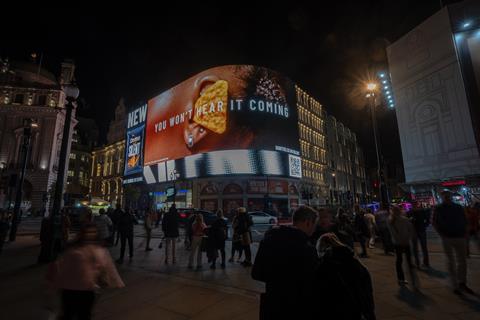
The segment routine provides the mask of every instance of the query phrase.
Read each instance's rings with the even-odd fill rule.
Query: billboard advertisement
[[[143,181],[142,175],[143,169],[143,158],[144,138],[145,124],[147,109],[147,105],[144,105],[128,113],[127,124],[125,152],[124,180],[124,184]]]
[[[260,67],[242,65],[217,67],[202,72],[190,78],[171,89],[149,100],[146,114],[144,156],[144,177],[147,183],[153,183],[174,180],[178,178],[192,178],[204,176],[239,174],[249,174],[258,175],[265,174],[301,178],[301,173],[298,122],[295,87],[291,81],[274,71]]]

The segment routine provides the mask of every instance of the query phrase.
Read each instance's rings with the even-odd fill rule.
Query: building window
[[[15,96],[14,103],[18,104],[22,104],[24,101],[24,95],[22,94],[16,94]]]
[[[46,101],[47,99],[46,95],[39,95],[41,96],[37,96],[37,105],[43,106],[46,105]]]
[[[72,153],[70,153],[69,158],[73,160],[77,159],[76,158],[76,154]]]
[[[73,177],[74,175],[74,171],[72,170],[68,170],[68,177]]]

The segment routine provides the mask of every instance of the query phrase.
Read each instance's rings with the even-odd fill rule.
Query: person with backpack
[[[334,233],[327,233],[321,236],[317,244],[317,251],[320,258],[315,281],[316,293],[320,298],[315,300],[322,301],[322,308],[314,308],[314,312],[317,312],[313,319],[357,319],[376,320],[375,307],[371,277],[367,268],[356,258],[353,250],[340,241]]]

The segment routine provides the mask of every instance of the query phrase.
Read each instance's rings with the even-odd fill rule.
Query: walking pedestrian
[[[61,319],[91,319],[92,311],[95,299],[95,291],[99,288],[120,288],[125,286],[117,271],[108,251],[97,243],[98,238],[97,231],[95,224],[88,224],[83,226],[79,234],[78,239],[75,244],[70,247],[61,258],[50,265],[47,272],[47,280],[53,287],[61,291],[62,307],[62,315]]]
[[[318,313],[315,318],[318,319],[358,319],[375,320],[375,305],[373,295],[373,289],[370,274],[368,270],[355,256],[353,250],[340,241],[338,237],[332,233],[327,233],[322,235],[317,244],[317,250],[320,257],[319,267],[317,271],[316,282],[316,292],[322,304],[322,308],[314,308]]]
[[[359,243],[361,247],[361,252],[359,256],[362,258],[366,258],[368,257],[366,245],[367,239],[371,238],[370,237],[369,229],[365,220],[365,211],[357,206],[355,211],[354,226],[355,233],[356,239]]]
[[[235,213],[232,220],[232,242],[231,253],[231,257],[228,262],[234,262],[235,260],[235,253],[238,252],[238,256],[237,261],[240,261],[243,253],[243,248],[241,240],[241,236],[238,232],[238,214],[239,216],[238,210],[235,210]]]
[[[464,210],[461,206],[452,201],[452,195],[450,191],[445,191],[441,193],[442,203],[435,207],[432,221],[435,229],[441,237],[444,250],[447,257],[447,266],[449,271],[451,283],[455,294],[461,294],[462,291],[471,294],[475,293],[467,285],[467,265],[466,261],[467,245],[466,241],[467,229],[467,222]]]
[[[112,241],[112,245],[117,246],[120,239],[120,236],[119,225],[121,217],[124,215],[124,211],[121,209],[121,205],[117,202],[116,208],[113,212],[112,214],[112,218],[111,219],[113,224]]]
[[[467,257],[470,257],[470,242],[475,241],[480,252],[480,241],[478,233],[480,228],[479,224],[480,212],[480,203],[477,202],[475,205],[471,205],[465,208],[467,219],[468,226],[467,229]]]
[[[226,257],[225,256],[225,243],[227,236],[227,224],[224,217],[223,212],[220,208],[216,213],[217,219],[211,224],[210,230],[209,237],[212,237],[213,247],[215,254],[211,256],[213,258],[211,266],[211,270],[216,268],[216,260],[218,256],[218,251],[220,252],[221,258],[221,268],[223,269],[226,267],[225,262]]]
[[[177,210],[175,204],[172,204],[168,212],[164,214],[162,221],[162,229],[164,233],[165,241],[165,264],[168,264],[169,250],[171,247],[172,260],[172,264],[176,263],[176,241],[179,236],[179,218]]]
[[[0,210],[0,253],[1,255],[2,251],[8,232],[10,224],[10,223],[7,212],[5,210],[1,209]]]
[[[414,228],[413,251],[414,256],[416,265],[419,269],[421,267],[420,262],[418,248],[419,242],[422,252],[423,263],[422,267],[426,268],[430,268],[429,257],[427,243],[427,235],[426,230],[430,223],[430,210],[422,207],[418,202],[416,208],[410,211],[410,215],[412,223]]]
[[[153,250],[150,246],[151,237],[153,225],[157,218],[157,213],[156,215],[155,211],[150,209],[149,211],[148,209],[144,219],[144,224],[146,235],[146,244],[145,251],[149,251]]]
[[[313,315],[314,301],[314,282],[318,265],[318,257],[314,246],[310,244],[309,238],[315,229],[317,213],[312,207],[301,206],[293,213],[293,226],[282,226],[273,228],[266,232],[264,238],[260,243],[252,270],[252,278],[265,283],[265,293],[261,293],[260,304],[260,320],[281,319],[311,319]]]
[[[192,226],[192,242],[191,249],[189,257],[188,267],[189,269],[193,268],[194,257],[196,257],[196,269],[199,270],[202,268],[202,242],[205,236],[205,230],[207,227],[204,222],[203,215],[199,213],[195,215],[195,221]]]
[[[381,239],[384,252],[385,255],[392,255],[394,251],[393,245],[390,232],[388,226],[388,220],[390,213],[389,214],[388,204],[382,203],[381,208],[376,214],[375,220],[377,227],[379,235]]]
[[[417,285],[417,281],[411,258],[410,244],[413,239],[413,227],[411,223],[402,213],[399,207],[395,206],[391,208],[391,214],[388,221],[388,225],[392,238],[396,254],[396,270],[398,283],[402,286],[408,284],[405,277],[402,265],[403,263],[403,255],[405,255],[407,264],[412,282],[412,284],[416,289]]]
[[[375,216],[373,213],[372,209],[369,208],[364,216],[368,229],[370,237],[368,243],[369,249],[371,249],[375,248],[376,228],[376,223]]]
[[[99,215],[95,219],[95,223],[97,227],[99,239],[101,244],[106,245],[108,244],[108,240],[110,239],[110,228],[113,224],[111,220],[107,215],[105,210],[102,207],[99,211]]]
[[[126,247],[126,243],[128,240],[129,252],[129,259],[132,260],[133,258],[133,242],[134,224],[138,224],[138,223],[134,215],[129,212],[131,211],[127,209],[127,210],[123,212],[121,216],[119,217],[118,228],[120,235],[121,248],[120,249],[120,258],[116,261],[121,264],[124,260],[125,251]]]
[[[236,231],[240,236],[242,248],[245,253],[245,260],[241,264],[246,267],[252,266],[251,248],[250,247],[252,239],[250,228],[253,224],[253,222],[251,218],[244,207],[240,207],[236,210],[238,210],[237,224],[236,226],[237,230]]]

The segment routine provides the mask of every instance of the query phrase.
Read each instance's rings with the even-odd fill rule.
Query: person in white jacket
[[[94,220],[97,227],[99,240],[102,241],[102,245],[106,245],[110,236],[110,229],[112,226],[112,220],[109,218],[104,209],[100,209],[99,212],[100,214]]]
[[[407,217],[404,216],[400,208],[396,206],[391,208],[391,213],[388,219],[388,227],[390,231],[396,254],[396,269],[398,282],[401,286],[408,284],[405,277],[402,265],[403,261],[403,255],[405,255],[413,286],[416,287],[418,283],[412,262],[410,245],[414,234],[413,226]]]

